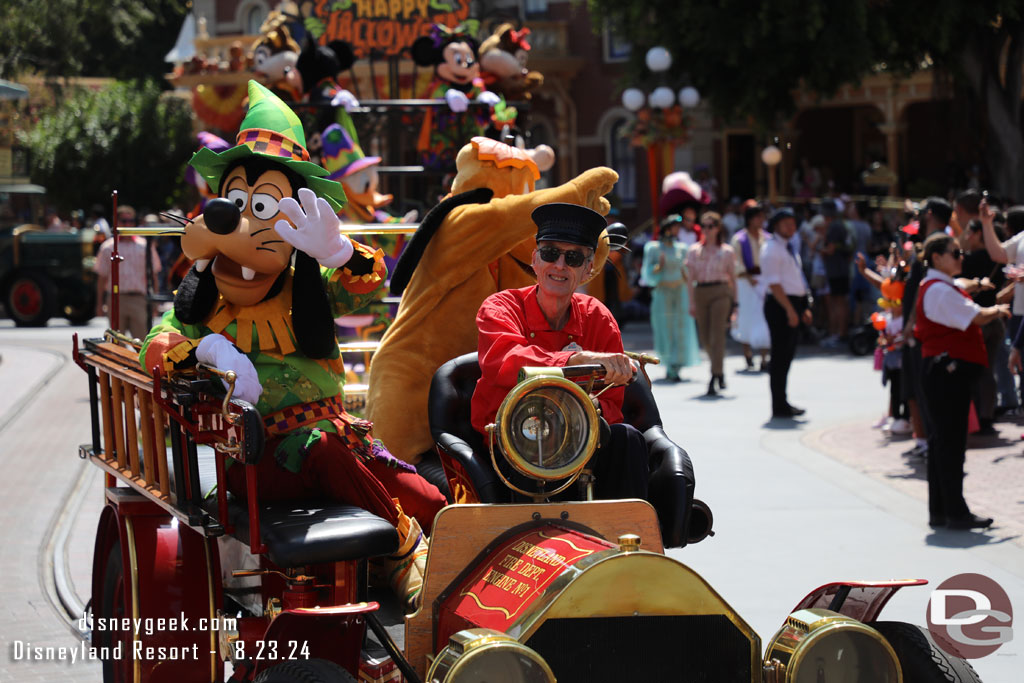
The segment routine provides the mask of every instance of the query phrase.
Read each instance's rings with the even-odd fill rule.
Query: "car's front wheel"
[[[53,313],[57,298],[55,285],[46,275],[25,270],[15,275],[5,293],[4,302],[9,317],[13,319],[16,325],[32,327],[45,325]]]
[[[902,671],[902,679],[904,683],[981,683],[981,679],[967,660],[948,653],[937,644],[927,629],[904,622],[883,622],[869,624],[887,639],[898,657]]]

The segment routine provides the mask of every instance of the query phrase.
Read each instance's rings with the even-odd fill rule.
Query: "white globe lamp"
[[[697,106],[700,101],[700,96],[698,90],[691,86],[686,86],[679,91],[678,98],[681,105],[687,108],[693,108]]]
[[[648,102],[651,107],[663,109],[671,107],[676,98],[673,90],[665,86],[662,86],[655,89],[648,98]]]
[[[643,107],[646,101],[645,93],[637,88],[628,88],[622,92],[622,105],[630,111],[638,111]]]
[[[672,65],[672,59],[671,55],[667,49],[661,46],[657,46],[649,49],[645,57],[646,64],[649,69],[654,72],[661,72],[666,70]]]

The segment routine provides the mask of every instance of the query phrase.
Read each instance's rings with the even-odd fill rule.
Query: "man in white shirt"
[[[980,203],[979,208],[985,246],[991,259],[998,264],[1012,263],[1016,265],[1024,265],[1024,250],[1020,246],[1024,240],[1024,231],[1017,233],[1004,242],[1000,242],[994,227],[995,212],[988,204],[984,198]],[[1014,287],[1012,312],[1014,316],[1024,315],[1024,282],[1017,281]]]
[[[768,289],[764,306],[765,317],[768,323],[771,341],[770,385],[771,389],[773,418],[792,418],[804,414],[805,410],[790,405],[787,396],[788,373],[796,350],[801,320],[804,324],[811,324],[810,296],[803,274],[799,255],[790,242],[797,228],[795,215],[790,208],[781,208],[771,215],[767,230],[773,234],[770,239],[766,239],[761,252],[761,276]]]

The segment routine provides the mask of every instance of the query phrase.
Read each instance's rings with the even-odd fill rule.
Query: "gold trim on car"
[[[127,547],[129,558],[129,564],[132,606],[133,625],[139,623],[139,613],[138,569],[133,524],[130,517],[125,517],[125,525],[127,540]],[[132,656],[133,666],[133,679],[135,683],[141,683],[141,663],[139,658]],[[132,637],[133,641],[132,653],[136,651],[135,643],[139,640],[138,629],[133,627]]]
[[[430,683],[474,683],[480,679],[482,660],[490,660],[488,669],[494,674],[506,673],[510,664],[509,657],[518,658],[529,667],[532,677],[521,679],[529,683],[555,683],[555,677],[549,666],[539,654],[507,634],[488,628],[476,628],[460,631],[449,637],[449,644],[431,661],[426,680]]]
[[[596,553],[580,560],[561,575],[527,609],[507,631],[525,644],[548,619],[647,616],[690,616],[723,615],[750,641],[751,672],[760,680],[761,643],[759,637],[749,624],[698,574],[686,565],[664,555],[634,549],[627,543],[627,549],[614,548]]]
[[[500,449],[507,460],[515,469],[525,476],[546,481],[554,481],[578,476],[597,447],[598,439],[598,415],[587,393],[577,384],[559,376],[545,375],[539,375],[530,377],[516,385],[503,400],[496,414],[494,434],[498,441]],[[581,404],[587,423],[588,434],[581,450],[582,455],[575,458],[567,465],[557,468],[540,468],[528,461],[515,447],[509,434],[509,430],[512,413],[522,399],[532,392],[547,387],[554,387],[567,392]],[[559,448],[565,445],[564,435]]]
[[[842,657],[844,666],[875,664],[886,668],[885,674],[877,670],[870,673],[871,680],[880,683],[902,683],[902,673],[898,658],[890,644],[881,633],[868,625],[850,617],[823,608],[811,608],[797,611],[789,615],[769,644],[763,660],[763,669],[767,680],[773,683],[792,683],[812,679],[801,675],[801,669],[813,651],[818,667],[827,666],[830,661],[821,654],[828,654],[829,650],[814,649],[830,639],[842,638],[834,645],[835,663]],[[871,651],[850,646],[854,639],[873,647]],[[865,657],[864,661],[849,661],[858,655]]]

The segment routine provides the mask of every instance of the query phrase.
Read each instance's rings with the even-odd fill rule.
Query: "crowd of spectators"
[[[743,372],[755,371],[754,356],[761,355],[760,371],[771,370],[764,301],[773,302],[772,290],[761,273],[765,245],[782,241],[802,270],[803,284],[811,296],[785,294],[810,304],[809,324],[800,325],[800,341],[830,352],[875,352],[875,368],[890,389],[884,417],[875,426],[914,439],[905,456],[927,459],[932,527],[986,528],[993,520],[972,515],[961,495],[967,431],[983,436],[997,434],[993,423],[1003,415],[1019,413],[1024,402],[1024,388],[1013,375],[1024,372],[1024,209],[971,188],[946,198],[935,197],[898,207],[840,196],[821,198],[801,197],[783,208],[799,226],[788,240],[764,233],[765,221],[781,209],[735,198],[723,204],[721,215],[700,205],[662,219],[661,248],[647,247],[644,259],[657,258],[665,268],[665,249],[671,249],[672,284],[688,287],[690,315],[696,318],[700,346],[710,356],[712,377],[708,394],[724,389],[721,358],[724,332],[730,328],[747,361]],[[647,311],[660,335],[657,352],[673,356],[669,376],[675,382],[680,368],[695,363],[697,341],[673,330],[677,318],[663,319],[660,306],[647,309],[643,304],[646,287],[659,288],[648,262],[636,282],[638,293],[632,312]],[[786,407],[772,404],[776,416],[790,416]],[[663,339],[671,337],[678,348],[667,348]],[[693,326],[684,313],[677,319]],[[717,312],[731,307],[731,315]]]

